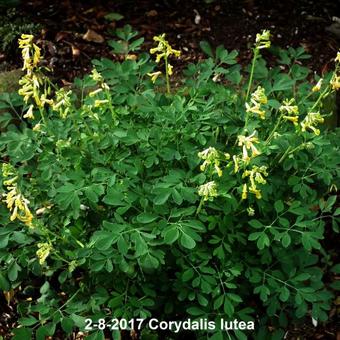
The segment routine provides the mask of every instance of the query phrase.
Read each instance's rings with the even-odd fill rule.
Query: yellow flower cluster
[[[267,168],[266,166],[257,167],[259,166],[253,166],[251,170],[247,170],[243,173],[242,178],[250,177],[249,178],[249,184],[243,184],[242,195],[242,200],[248,199],[247,198],[248,192],[253,194],[255,195],[257,199],[261,199],[262,197],[261,191],[257,188],[257,184],[266,184],[266,180],[263,176],[268,177]]]
[[[338,70],[339,72],[340,60],[340,51],[338,51],[335,60],[336,66],[336,70],[330,82],[332,89],[332,90],[336,90],[340,89],[340,75],[337,74]]]
[[[156,59],[157,64],[163,58],[167,58],[171,55],[174,55],[175,57],[179,57],[181,53],[179,50],[177,50],[173,49],[167,40],[165,40],[165,33],[162,34],[154,37],[153,40],[157,42],[158,42],[158,46],[154,48],[150,49],[150,53],[153,54],[157,54]]]
[[[340,75],[334,75],[334,76],[331,80],[330,85],[331,83],[332,90],[336,90],[340,89]]]
[[[261,49],[268,48],[271,46],[270,37],[271,37],[270,32],[269,30],[263,30],[262,33],[258,33],[256,36],[256,41],[255,48],[257,49]]]
[[[241,135],[238,136],[238,146],[242,147],[242,161],[246,164],[248,164],[251,159],[259,155],[260,155],[260,151],[253,145],[259,143],[258,137],[254,136],[256,135],[256,131],[254,131],[251,135],[247,136]],[[251,155],[249,155],[248,151],[251,151]]]
[[[291,121],[294,125],[298,125],[298,122],[299,110],[297,105],[293,105],[295,104],[295,99],[293,98],[289,99],[291,100],[285,99],[279,109],[280,112],[284,112],[287,114],[282,116],[284,120]]]
[[[43,107],[47,103],[51,104],[51,101],[47,98],[50,93],[50,88],[46,86],[45,82],[41,76],[36,72],[39,68],[39,63],[41,58],[40,49],[37,45],[33,43],[33,35],[22,34],[19,40],[19,48],[22,50],[23,66],[22,70],[26,71],[26,74],[18,81],[21,86],[18,92],[24,99],[25,103],[28,103],[29,99],[32,98],[38,107]],[[34,118],[33,109],[34,107],[32,103],[23,118]],[[40,92],[40,88],[44,86],[44,91],[42,95]]]
[[[309,112],[301,123],[301,128],[302,132],[304,132],[308,130],[308,129],[313,131],[315,135],[319,135],[320,134],[320,130],[316,128],[317,125],[324,122],[324,119],[319,112]]]
[[[104,79],[100,73],[95,69],[93,69],[90,77],[95,81],[96,81],[100,88],[98,88],[89,93],[89,97],[95,97],[99,94],[103,93],[103,90],[106,94],[106,98],[110,97],[108,92],[110,89],[108,85],[104,81]],[[94,103],[94,107],[102,107],[100,106],[110,103],[109,99],[96,99]]]
[[[51,106],[53,110],[58,112],[63,119],[66,118],[70,110],[71,106],[71,97],[72,91],[67,91],[63,88],[57,90],[55,96],[55,101],[53,101]]]
[[[265,89],[260,86],[259,85],[255,92],[252,93],[251,98],[251,105],[247,103],[245,104],[247,113],[248,112],[250,112],[258,115],[261,119],[265,119],[265,112],[261,107],[261,105],[266,104],[267,104],[268,100],[265,94]]]
[[[8,192],[3,195],[5,199],[3,199],[11,213],[10,220],[13,221],[16,219],[20,220],[28,226],[31,227],[32,225],[33,216],[29,209],[28,204],[29,206],[29,201],[21,194],[17,186],[17,181],[18,177],[15,172],[14,168],[8,164],[3,164],[2,171],[3,177],[7,179],[2,183],[7,187]]]
[[[218,196],[216,183],[214,181],[210,181],[200,186],[198,190],[198,194],[203,197],[203,200],[206,201],[210,199]]]
[[[209,147],[203,151],[198,153],[198,157],[205,161],[203,163],[200,167],[200,171],[205,171],[207,167],[213,166],[213,169],[217,174],[220,178],[222,175],[222,171],[220,167],[220,164],[222,160],[226,160],[230,159],[230,155],[226,153],[223,154],[212,147]]]
[[[340,63],[340,50],[339,52],[338,50],[337,55],[335,59],[335,62],[338,63]]]
[[[22,56],[24,63],[22,70],[27,70],[27,72],[32,72],[35,67],[37,66],[40,61],[41,58],[40,49],[37,45],[33,43],[33,35],[23,34],[22,34],[20,39],[19,40],[19,47],[22,51]]]
[[[39,260],[40,265],[44,264],[44,263],[49,255],[50,253],[53,249],[52,245],[49,243],[46,242],[42,243],[37,243],[38,249],[36,252],[36,254]]]
[[[176,57],[180,57],[181,52],[178,50],[173,49],[169,43],[165,38],[165,33],[162,34],[153,38],[155,42],[158,42],[158,44],[155,48],[151,48],[150,51],[151,54],[156,54],[156,63],[159,63],[163,58],[166,64],[166,72],[170,77],[173,73],[173,66],[168,62],[168,58],[172,55]],[[155,82],[158,77],[158,76],[162,74],[160,71],[156,71],[158,72],[148,73],[148,76],[152,77],[151,78],[152,82]]]

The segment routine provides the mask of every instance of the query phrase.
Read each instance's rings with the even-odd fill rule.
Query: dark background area
[[[307,0],[288,0],[280,1],[258,0],[216,0],[209,4],[201,0],[170,0],[166,1],[128,0],[121,1],[37,0],[33,1],[23,1],[16,7],[17,15],[41,26],[35,35],[44,50],[46,63],[54,69],[54,75],[66,82],[71,80],[76,76],[89,72],[92,59],[104,56],[112,59],[116,59],[106,41],[114,38],[112,31],[116,28],[129,24],[145,38],[144,50],[150,48],[153,36],[165,33],[172,44],[183,52],[179,64],[181,68],[190,63],[198,60],[203,57],[198,43],[205,39],[215,46],[222,44],[229,50],[236,49],[240,51],[239,62],[248,62],[251,57],[250,49],[257,33],[264,29],[269,29],[272,33],[272,44],[285,48],[302,46],[313,56],[307,63],[311,68],[319,73],[324,72],[333,67],[332,62],[339,47],[340,31],[340,1],[336,0],[311,1]],[[16,47],[0,53],[1,68],[6,70],[21,66],[20,56]],[[105,15],[112,12],[119,13],[124,17],[118,21],[105,19]],[[89,29],[94,34],[89,40],[83,38]],[[6,8],[0,8],[1,13],[6,16]]]

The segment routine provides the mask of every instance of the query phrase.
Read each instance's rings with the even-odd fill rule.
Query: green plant
[[[1,42],[0,46],[0,50],[4,51],[8,51],[13,48],[13,46],[16,42],[18,38],[21,34],[26,33],[34,34],[40,29],[40,25],[35,23],[31,23],[27,18],[20,16],[15,8],[10,8],[12,9],[8,9],[4,15],[0,15],[0,22],[1,20],[0,29],[0,38]]]
[[[172,94],[157,93],[147,73],[153,73],[155,65],[147,54],[119,63],[106,59],[92,61],[95,67],[91,75],[75,81],[80,97],[69,91],[53,89],[39,67],[39,50],[30,36],[24,36],[21,42],[26,74],[22,80],[25,106],[19,115],[21,122],[18,126],[7,123],[7,131],[0,136],[0,151],[3,161],[1,177],[3,203],[0,207],[0,289],[21,296],[17,307],[21,328],[13,329],[14,339],[43,339],[59,330],[69,335],[75,327],[84,329],[86,318],[156,318],[163,320],[205,319],[219,323],[220,319],[256,322],[253,336],[262,339],[268,337],[281,338],[288,324],[306,316],[322,322],[326,319],[334,295],[322,282],[323,271],[334,265],[331,259],[322,263],[324,230],[332,223],[333,233],[338,233],[339,211],[334,193],[339,185],[339,131],[319,131],[323,118],[322,101],[330,92],[339,87],[339,53],[335,73],[327,75],[313,87],[306,81],[310,70],[300,65],[299,60],[308,57],[303,50],[280,51],[279,63],[287,66],[268,69],[259,48],[269,46],[269,32],[263,32],[256,40],[253,65],[243,71],[236,61],[237,51],[228,52],[221,46],[214,51],[207,43],[201,43],[209,58],[198,64],[188,65],[182,87]],[[217,328],[198,332],[198,338],[221,339],[245,339],[247,333],[242,329],[221,331]],[[97,330],[87,335],[87,339],[104,339],[104,331]]]
[[[144,41],[143,37],[133,40],[138,34],[138,32],[134,31],[130,25],[126,25],[122,28],[118,28],[114,33],[120,40],[111,40],[108,42],[109,46],[113,48],[113,53],[124,56],[124,58],[129,58],[130,52],[135,52],[139,50]],[[116,14],[115,12],[111,14]]]

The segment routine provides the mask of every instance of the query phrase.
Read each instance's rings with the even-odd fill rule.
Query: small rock
[[[105,40],[103,36],[99,34],[96,31],[89,29],[88,30],[83,36],[83,39],[90,42],[101,43],[103,43]]]
[[[154,17],[158,15],[158,12],[155,10],[151,10],[145,14],[149,17]]]

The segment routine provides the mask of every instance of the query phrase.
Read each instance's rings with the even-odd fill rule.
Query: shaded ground
[[[25,2],[19,10],[22,15],[31,17],[33,21],[41,24],[43,28],[40,37],[41,43],[44,47],[48,65],[53,67],[54,74],[66,81],[70,81],[76,76],[88,72],[93,58],[103,56],[115,58],[107,44],[107,40],[114,39],[109,30],[129,24],[145,38],[145,50],[151,46],[153,36],[165,32],[173,45],[182,50],[181,66],[185,66],[188,62],[197,60],[202,56],[199,46],[200,40],[209,40],[213,45],[224,44],[228,50],[236,49],[240,51],[240,62],[248,61],[251,56],[249,49],[255,38],[256,33],[263,29],[270,29],[273,35],[273,44],[283,47],[294,47],[303,46],[313,57],[310,62],[311,67],[318,72],[327,71],[339,47],[339,36],[328,31],[333,17],[337,15],[337,1],[331,0],[322,1],[294,0],[277,1],[261,0],[217,0],[208,5],[202,0],[157,0],[92,1],[69,0],[56,1],[50,0],[36,0]],[[11,53],[0,56],[0,61],[6,62],[12,65],[21,66],[20,56]],[[94,40],[104,38],[102,42],[85,41],[84,34],[90,29],[99,35]],[[120,13],[125,17],[118,21],[108,21],[103,17],[110,12]]]
[[[165,32],[173,46],[183,51],[178,66],[180,68],[203,57],[199,45],[200,40],[208,40],[214,47],[222,43],[229,50],[236,49],[240,51],[239,61],[245,64],[251,57],[249,47],[252,46],[256,34],[263,29],[270,29],[273,35],[273,44],[283,47],[295,47],[302,46],[313,56],[308,65],[317,72],[323,72],[332,67],[332,62],[339,47],[339,37],[333,27],[333,33],[329,31],[333,16],[338,15],[338,0],[313,1],[303,0],[298,1],[288,0],[277,1],[261,0],[217,0],[210,4],[205,4],[203,0],[162,0],[150,1],[145,0],[97,1],[63,0],[59,1],[45,0],[26,1],[18,10],[20,15],[27,16],[33,21],[41,24],[43,28],[38,38],[44,49],[45,64],[53,68],[53,76],[67,84],[75,77],[90,72],[92,59],[104,56],[113,59],[119,58],[112,53],[106,41],[114,38],[110,30],[129,24],[145,38],[144,50],[151,48],[153,36]],[[337,318],[340,302],[336,300],[330,314],[331,322],[315,328],[311,322],[297,328],[291,327],[287,335],[287,339],[340,339],[340,326]],[[4,334],[16,324],[15,304],[8,307],[5,298],[0,296],[0,335]],[[8,53],[0,53],[0,62],[3,68],[9,69],[21,67],[21,62],[18,50]],[[119,13],[125,17],[118,21],[109,21],[104,18],[110,12]],[[337,242],[327,242],[326,248],[332,250],[332,258],[336,257]],[[98,35],[92,35],[92,41],[84,40],[84,34],[90,29]],[[330,282],[335,278],[329,277]],[[330,234],[330,240],[334,239]]]

